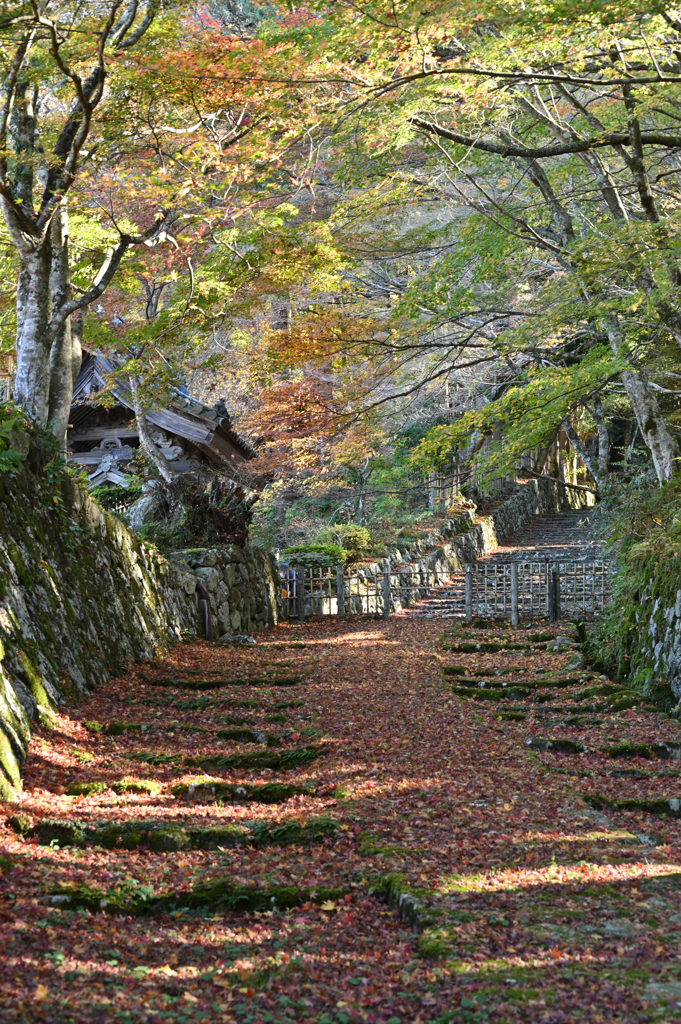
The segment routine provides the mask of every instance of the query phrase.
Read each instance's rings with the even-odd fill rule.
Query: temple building
[[[83,466],[88,476],[88,485],[110,484],[127,486],[126,469],[141,443],[130,398],[121,387],[115,390],[116,403],[108,409],[93,402],[95,395],[104,388],[108,374],[118,367],[101,354],[84,351],[81,370],[75,383],[67,439],[68,463]],[[206,479],[217,473],[224,478],[239,481],[246,463],[257,456],[255,450],[233,429],[231,419],[222,399],[211,407],[190,396],[180,387],[170,405],[146,413],[152,436],[176,473],[193,472]]]

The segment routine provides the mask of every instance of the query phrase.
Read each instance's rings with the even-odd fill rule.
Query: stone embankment
[[[67,694],[87,694],[98,684],[123,671],[132,662],[159,656],[174,642],[202,635],[196,586],[206,587],[217,636],[241,629],[254,630],[277,623],[279,594],[276,561],[264,551],[232,548],[215,551],[182,552],[169,562],[96,504],[77,480],[49,464],[38,442],[21,433],[13,436],[12,445],[23,457],[20,473],[0,475],[0,791],[19,784],[19,764],[24,759],[32,722],[50,725],[54,711]]]

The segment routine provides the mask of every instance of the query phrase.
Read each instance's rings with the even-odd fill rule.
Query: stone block
[[[195,571],[195,574],[201,582],[203,582],[207,590],[212,593],[216,591],[219,583],[221,582],[221,577],[216,568],[200,568]]]

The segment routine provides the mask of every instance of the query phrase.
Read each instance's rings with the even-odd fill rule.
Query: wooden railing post
[[[513,628],[517,628],[519,624],[518,582],[518,562],[511,562],[511,621]]]
[[[299,623],[304,623],[305,619],[305,569],[300,570],[296,570],[297,594],[297,617]]]
[[[336,570],[337,602],[337,615],[343,618],[345,613],[344,608],[345,593],[344,595],[344,575],[343,566],[339,564]]]
[[[472,583],[471,566],[466,566],[465,587],[465,622],[472,622]]]

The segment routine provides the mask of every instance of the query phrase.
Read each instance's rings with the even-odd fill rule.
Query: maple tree
[[[354,299],[369,289],[392,299],[354,349],[363,358],[373,355],[376,369],[389,353],[393,367],[415,364],[411,391],[439,378],[477,386],[482,376],[503,373],[496,394],[528,386],[526,401],[515,399],[515,411],[537,436],[534,395],[545,388],[544,439],[562,425],[581,458],[588,453],[574,424],[591,424],[607,451],[607,421],[629,409],[661,482],[672,477],[678,455],[676,400],[679,334],[676,226],[678,216],[676,107],[679,101],[675,12],[636,12],[611,4],[593,11],[590,5],[464,5],[445,2],[422,7],[410,3],[318,5],[319,22],[309,27],[313,61],[299,71],[295,86],[317,91],[320,114],[315,137],[324,156],[316,180],[319,185],[329,173],[343,194],[332,215],[335,237],[348,256],[346,283],[354,279]],[[577,391],[571,368],[604,346],[611,352],[609,364],[596,357],[584,362]],[[564,397],[549,413],[563,367]],[[507,470],[519,449],[515,443],[506,449]],[[412,209],[414,225],[395,224]],[[393,374],[391,396],[401,391]]]

